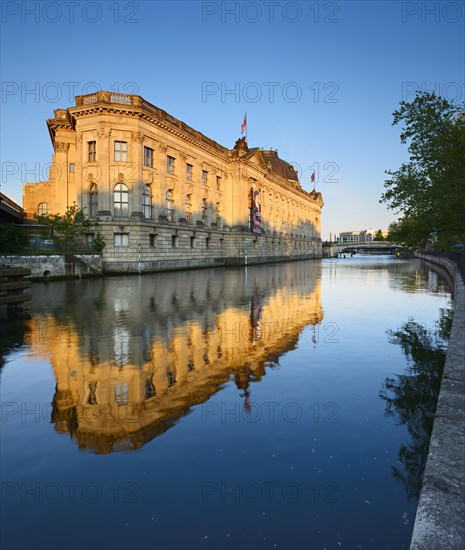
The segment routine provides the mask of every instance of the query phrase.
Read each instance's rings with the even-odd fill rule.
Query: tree
[[[89,224],[83,209],[79,208],[74,202],[73,205],[69,207],[64,215],[57,214],[42,216],[41,221],[52,228],[61,238],[65,246],[66,252],[74,252],[78,241],[88,230]]]
[[[20,253],[26,250],[29,244],[29,239],[25,230],[11,223],[0,226],[0,252],[7,253]]]
[[[398,110],[393,113],[393,125],[404,123],[400,136],[401,143],[408,144],[410,159],[395,171],[385,171],[392,178],[384,182],[386,190],[379,201],[388,204],[389,208],[403,215],[396,223],[391,225],[389,239],[413,247],[429,245],[438,248],[442,248],[465,241],[465,104],[458,105],[429,92],[419,92],[411,103],[402,101]]]
[[[106,246],[106,243],[103,238],[100,232],[97,232],[97,233],[92,241],[92,244],[95,250],[98,254],[101,254]]]
[[[381,229],[379,229],[376,235],[373,239],[373,241],[383,241],[385,240]]]

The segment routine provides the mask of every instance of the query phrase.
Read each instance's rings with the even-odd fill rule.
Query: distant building
[[[303,191],[294,167],[279,157],[277,151],[248,147],[245,138],[239,139],[231,150],[224,147],[138,96],[101,91],[94,94],[76,97],[76,105],[67,109],[56,109],[54,118],[46,121],[55,151],[48,181],[26,184],[23,189],[23,207],[28,214],[62,213],[75,202],[85,210],[92,225],[87,238],[90,242],[99,231],[107,244],[103,253],[104,269],[112,271],[138,271],[229,263],[262,262],[278,260],[321,257],[320,219],[323,202],[321,193]]]
[[[378,230],[369,229],[365,230],[344,232],[341,232],[337,238],[336,236],[336,243],[341,244],[347,244],[364,243],[373,241],[377,234],[378,234]],[[386,238],[388,234],[388,230],[381,230],[384,238]]]

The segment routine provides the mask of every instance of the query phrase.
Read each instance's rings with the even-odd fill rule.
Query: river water
[[[2,485],[1,548],[5,549],[167,549],[377,549],[409,548],[443,360],[452,300],[446,279],[418,261],[377,256],[297,262],[245,268],[221,269],[33,284],[33,299],[22,313],[1,322],[1,477]]]

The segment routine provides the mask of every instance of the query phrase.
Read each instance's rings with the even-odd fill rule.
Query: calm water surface
[[[382,549],[408,548],[414,521],[422,461],[426,455],[431,418],[419,416],[418,410],[435,411],[417,390],[425,381],[428,388],[439,385],[437,360],[444,356],[443,331],[451,301],[446,280],[418,262],[382,257],[358,257],[223,270],[207,270],[33,285],[33,298],[24,313],[2,324],[1,360],[1,466],[2,488],[1,545],[3,549],[293,549]]]

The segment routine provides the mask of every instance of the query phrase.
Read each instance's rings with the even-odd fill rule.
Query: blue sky
[[[413,90],[426,88],[463,102],[465,97],[464,35],[465,2],[367,2],[195,2],[131,1],[113,2],[2,2],[1,65],[1,136],[2,192],[21,203],[21,186],[26,182],[45,178],[53,151],[45,122],[56,109],[74,105],[74,96],[100,88],[138,94],[229,148],[239,136],[245,110],[248,114],[248,145],[277,148],[280,156],[300,167],[303,187],[311,191],[310,176],[315,169],[318,189],[326,202],[322,217],[322,238],[346,230],[387,227],[397,216],[378,203],[383,187],[386,169],[396,169],[407,157],[406,148],[399,143],[400,128],[391,126],[392,114],[402,99],[413,99]]]

